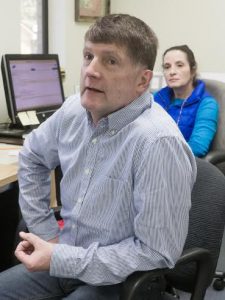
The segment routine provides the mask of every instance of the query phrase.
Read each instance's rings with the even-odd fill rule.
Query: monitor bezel
[[[10,66],[10,62],[18,60],[18,61],[27,60],[54,60],[57,64],[57,68],[59,81],[60,91],[61,91],[62,103],[63,103],[65,99],[64,97],[64,93],[61,74],[60,71],[60,66],[58,54],[3,54],[1,61],[1,66],[2,76],[4,88],[7,107],[9,117],[13,125],[21,126],[21,122],[17,116],[18,112],[20,112],[23,110],[17,111],[16,102],[12,77]],[[57,110],[62,104],[58,105],[53,105],[44,107],[36,108],[35,109],[38,113]]]

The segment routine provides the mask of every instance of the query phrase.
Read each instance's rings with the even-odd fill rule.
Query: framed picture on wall
[[[105,15],[109,14],[110,10],[110,0],[75,0],[75,21],[80,22],[90,22],[96,20],[96,19]]]

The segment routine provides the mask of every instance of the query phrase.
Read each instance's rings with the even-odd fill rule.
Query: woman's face
[[[163,59],[163,71],[165,79],[167,84],[170,88],[177,89],[189,87],[193,87],[193,78],[195,74],[195,72],[191,71],[189,62],[188,61],[186,53],[180,50],[171,50],[166,53]]]

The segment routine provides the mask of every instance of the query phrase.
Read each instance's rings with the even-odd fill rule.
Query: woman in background
[[[202,157],[207,154],[217,129],[218,117],[218,112],[219,110],[217,101],[206,91],[205,84],[202,80],[197,79],[197,64],[192,50],[186,45],[172,47],[166,50],[163,55],[163,71],[167,86],[155,93],[154,98],[171,116],[177,124],[185,139],[191,148],[195,156]]]

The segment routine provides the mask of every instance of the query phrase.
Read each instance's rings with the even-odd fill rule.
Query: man
[[[119,14],[106,16],[98,20],[86,33],[83,54],[83,63],[81,71],[80,94],[69,98],[55,114],[29,135],[21,152],[19,176],[21,209],[30,233],[21,233],[22,240],[14,253],[23,264],[4,272],[0,277],[0,299],[99,299],[119,299],[119,286],[132,272],[174,266],[182,251],[188,228],[188,218],[191,201],[191,191],[196,175],[195,159],[172,119],[154,102],[148,90],[157,51],[157,39],[153,31],[142,21],[128,15]],[[57,166],[61,166],[63,177],[61,183],[62,216],[64,220],[64,230],[59,231],[53,213],[49,208],[49,172]]]

